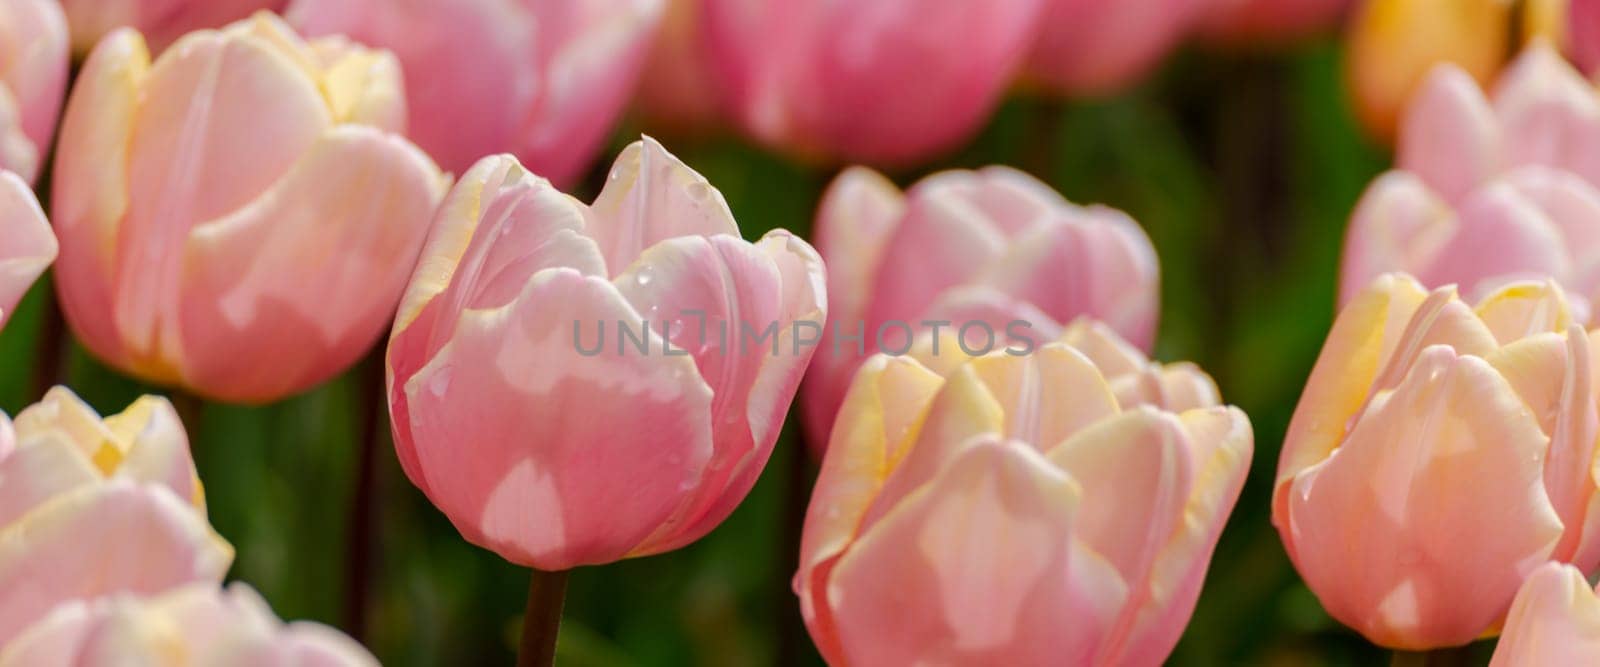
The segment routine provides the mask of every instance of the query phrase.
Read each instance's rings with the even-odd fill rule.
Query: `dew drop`
[[[641,272],[637,274],[635,279],[638,285],[642,287],[650,284],[653,279],[649,273],[645,272]]]

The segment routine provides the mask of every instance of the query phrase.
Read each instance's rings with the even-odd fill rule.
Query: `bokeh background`
[[[1101,202],[1128,211],[1145,226],[1161,258],[1163,306],[1156,355],[1161,360],[1193,359],[1214,374],[1227,401],[1241,406],[1254,422],[1258,445],[1248,484],[1224,533],[1193,619],[1169,665],[1360,665],[1383,661],[1386,655],[1328,618],[1294,572],[1269,521],[1270,488],[1282,435],[1334,312],[1336,269],[1345,221],[1364,186],[1390,159],[1358,130],[1341,79],[1341,51],[1332,38],[1266,54],[1189,50],[1172,57],[1157,75],[1113,98],[1068,102],[1011,95],[972,142],[938,163],[890,175],[903,186],[937,170],[1007,163],[1032,173],[1078,203]],[[239,551],[230,577],[255,585],[283,618],[319,620],[349,629],[348,534],[361,528],[348,502],[359,483],[359,444],[369,428],[378,427],[368,600],[359,637],[390,665],[510,664],[527,583],[527,572],[467,543],[402,475],[389,443],[375,357],[308,395],[261,407],[202,404],[180,396],[214,525]],[[699,543],[667,555],[578,570],[573,575],[557,659],[566,666],[818,665],[790,588],[803,503],[815,473],[792,417],[760,482],[733,517]],[[748,239],[780,226],[808,235],[816,201],[838,168],[799,164],[731,137],[660,136],[667,146],[723,190]],[[61,335],[44,280],[31,292],[0,340],[0,408],[14,415],[57,370],[49,340]],[[110,371],[69,341],[59,352],[64,380],[103,413],[115,412],[150,389]],[[611,148],[574,194],[592,199],[616,150],[648,129],[631,119],[615,132]]]

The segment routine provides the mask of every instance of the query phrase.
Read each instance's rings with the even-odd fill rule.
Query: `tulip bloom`
[[[701,0],[668,0],[666,14],[659,34],[646,61],[638,92],[637,106],[650,125],[682,133],[696,133],[708,130],[720,120],[722,115],[720,94],[713,76],[710,55],[704,45],[701,15]]]
[[[220,31],[193,32],[151,63],[142,38],[130,29],[113,32],[90,55],[68,104],[54,176],[53,219],[62,245],[56,280],[64,312],[80,341],[107,363],[148,381],[185,387],[210,398],[263,403],[304,390],[343,371],[369,349],[390,318],[447,183],[426,155],[398,135],[406,118],[397,64],[387,53],[361,50],[338,38],[304,43],[272,15],[261,14]]]
[[[1600,499],[1595,492],[1596,398],[1591,366],[1595,343],[1574,321],[1560,288],[1553,282],[1508,284],[1471,307],[1448,286],[1429,292],[1409,276],[1383,275],[1347,305],[1336,320],[1291,421],[1281,455],[1273,501],[1273,521],[1294,564],[1328,612],[1375,643],[1397,649],[1420,650],[1465,644],[1498,627],[1524,577],[1545,561],[1570,562],[1587,571],[1600,564]]]
[[[1029,77],[1049,89],[1066,94],[1100,94],[1112,92],[1131,84],[1149,72],[1187,33],[1210,0],[1048,0],[1041,33],[1033,47],[1026,69]]]
[[[647,45],[662,12],[662,0],[555,0],[425,0],[397,3],[387,0],[293,0],[285,16],[306,35],[344,35],[368,45],[393,51],[402,63],[410,115],[410,136],[447,170],[460,173],[481,157],[509,151],[535,172],[560,184],[570,183],[590,165],[632,93]]]
[[[158,52],[188,32],[206,28],[215,28],[248,16],[256,10],[279,8],[285,0],[58,0],[66,13],[75,53],[86,53],[103,37],[119,27],[131,27],[144,34]]]
[[[943,376],[911,357],[874,356],[858,372],[841,409],[806,518],[795,588],[811,636],[832,665],[993,664],[1016,665],[1159,665],[1171,652],[1192,612],[1216,541],[1245,480],[1253,443],[1250,423],[1238,408],[1216,406],[1215,396],[1168,395],[1157,401],[1125,400],[1113,392],[1118,366],[1149,364],[1103,327],[1090,327],[1022,356],[999,351],[958,365]]]
[[[1351,0],[1215,0],[1202,19],[1200,29],[1207,38],[1217,41],[1235,43],[1262,41],[1279,41],[1333,28],[1352,2]]]
[[[53,0],[10,0],[0,3],[0,169],[14,171],[26,181],[33,182],[51,142],[66,84],[69,60],[67,26],[59,5]]]
[[[333,628],[310,622],[281,623],[257,592],[240,582],[223,589],[213,583],[193,583],[150,597],[117,596],[63,604],[0,650],[0,667],[23,667],[52,664],[170,664],[174,656],[186,656],[185,665],[253,665],[263,667],[295,667],[312,664],[321,667],[377,667],[377,660],[357,643]]]
[[[193,581],[220,582],[232,559],[232,548],[207,525],[201,488],[195,473],[183,427],[170,403],[147,395],[122,413],[103,419],[68,390],[59,387],[50,391],[41,402],[20,412],[13,423],[0,416],[0,591],[0,647],[58,604],[119,593],[150,594]]]
[[[866,168],[847,169],[829,188],[819,209],[816,224],[818,246],[827,263],[829,296],[833,314],[806,382],[803,407],[808,438],[819,451],[827,440],[833,418],[855,369],[874,351],[904,351],[894,338],[908,330],[937,335],[939,323],[961,336],[977,337],[981,332],[1019,334],[1038,342],[1056,339],[1063,325],[1083,315],[1103,320],[1126,339],[1147,350],[1152,343],[1157,315],[1159,271],[1153,246],[1138,224],[1121,212],[1101,206],[1077,207],[1028,175],[1002,166],[973,172],[951,171],[928,177],[903,194],[884,177]]]
[[[1505,73],[1489,99],[1463,70],[1444,64],[1431,75],[1406,113],[1398,144],[1397,169],[1374,182],[1358,205],[1348,230],[1341,279],[1341,301],[1346,302],[1380,273],[1405,270],[1429,286],[1456,283],[1474,298],[1510,279],[1551,276],[1571,292],[1580,320],[1586,320],[1591,303],[1600,293],[1600,202],[1600,93],[1549,46],[1537,45],[1525,52]]]
[[[812,348],[800,341],[821,327],[826,311],[822,262],[807,243],[779,229],[753,244],[744,241],[720,192],[656,143],[648,138],[624,150],[595,204],[586,207],[503,155],[485,159],[465,174],[445,201],[397,319],[388,354],[389,396],[397,453],[408,476],[469,540],[519,564],[550,571],[668,551],[692,542],[720,523],[746,495],[768,458]]]
[[[28,185],[15,174],[0,170],[0,327],[2,327],[28,289],[57,256],[57,243],[43,212]]]
[[[1600,0],[1570,0],[1568,19],[1569,52],[1574,60],[1584,72],[1595,72],[1600,66]]]
[[[880,164],[908,164],[948,151],[975,133],[998,101],[1031,44],[1045,5],[1044,0],[992,0],[984,2],[934,2],[883,0],[850,3],[819,0],[753,3],[747,0],[702,0],[705,34],[719,85],[733,114],[746,132],[765,144],[819,159]]]
[[[1571,565],[1547,563],[1536,570],[1523,585],[1514,601],[1489,667],[1518,667],[1544,665],[1581,665],[1600,664],[1600,599],[1579,570]]]

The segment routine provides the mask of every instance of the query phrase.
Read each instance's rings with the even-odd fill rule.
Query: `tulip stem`
[[[1459,647],[1438,649],[1418,652],[1402,651],[1395,651],[1391,660],[1391,667],[1453,667],[1469,665],[1473,664],[1471,645]]]
[[[569,571],[546,571],[532,568],[517,663],[517,667],[549,667],[554,664],[555,649],[562,613]]]
[[[55,385],[62,383],[65,367],[65,349],[64,342],[66,334],[62,312],[47,281],[40,280],[40,288],[49,292],[45,301],[35,344],[34,390],[33,399],[37,400]]]
[[[358,641],[364,640],[373,555],[374,524],[377,490],[376,454],[383,420],[386,415],[384,346],[379,345],[358,369],[356,378],[357,406],[360,411],[361,429],[357,446],[356,481],[350,500],[346,551],[344,629]]]

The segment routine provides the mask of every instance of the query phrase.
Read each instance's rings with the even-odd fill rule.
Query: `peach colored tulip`
[[[552,571],[667,551],[692,542],[720,523],[745,496],[765,464],[813,347],[800,344],[818,330],[826,312],[822,262],[807,243],[779,229],[753,244],[744,241],[720,192],[648,137],[623,151],[596,202],[585,207],[505,156],[488,157],[466,173],[445,201],[399,313],[388,352],[389,398],[398,456],[409,478],[448,516],[466,539],[519,564]],[[642,350],[614,328],[625,324],[646,341]],[[745,344],[744,327],[767,342]]]
[[[1429,292],[1407,275],[1384,274],[1353,300],[1337,318],[1293,416],[1281,454],[1273,501],[1273,519],[1291,560],[1329,613],[1379,645],[1415,651],[1464,644],[1498,627],[1524,577],[1545,561],[1570,562],[1588,571],[1600,563],[1600,495],[1595,494],[1596,396],[1592,370],[1596,343],[1574,321],[1561,290],[1554,282],[1517,282],[1502,287],[1471,307],[1448,286]]]
[[[1488,81],[1498,71],[1509,47],[1513,4],[1502,0],[1361,0],[1356,6],[1347,39],[1346,74],[1357,117],[1371,134],[1387,142],[1392,139],[1400,111],[1435,65],[1447,62],[1456,64],[1479,81]]]
[[[1489,667],[1535,667],[1543,665],[1600,665],[1600,600],[1580,570],[1570,565],[1547,563],[1536,570],[1523,585],[1514,601]]]
[[[638,92],[638,106],[648,124],[681,134],[700,134],[711,130],[722,118],[722,102],[712,70],[713,65],[703,37],[701,0],[668,0],[667,9],[660,32],[646,61]]]
[[[1341,17],[1353,2],[1349,0],[1213,0],[1201,22],[1200,30],[1207,39],[1226,43],[1269,42],[1280,42],[1335,28]]]
[[[1069,203],[1043,183],[1006,167],[991,167],[976,172],[954,171],[929,176],[904,194],[884,177],[866,168],[849,168],[830,185],[816,217],[817,244],[828,265],[831,318],[804,388],[803,407],[807,437],[818,451],[826,443],[833,417],[856,368],[881,345],[889,352],[904,346],[894,339],[907,331],[895,323],[907,323],[913,334],[936,334],[930,322],[946,321],[948,327],[971,326],[968,335],[979,336],[980,322],[1003,337],[1012,323],[1027,323],[1011,331],[1041,342],[1057,338],[1063,325],[1085,314],[1105,321],[1122,336],[1147,350],[1152,343],[1158,307],[1158,266],[1153,247],[1141,228],[1124,213],[1100,206],[1080,207]],[[858,343],[848,338],[863,333]]]
[[[250,665],[257,667],[375,667],[379,664],[367,650],[335,629],[313,622],[282,623],[257,592],[241,582],[224,589],[209,583],[193,583],[145,598],[123,595],[63,604],[4,647],[0,645],[0,667],[71,664],[86,667],[108,667],[133,664]],[[174,664],[174,656],[186,658]]]
[[[417,0],[401,3],[384,0],[293,0],[286,15],[305,35],[343,35],[372,46],[392,50],[402,62],[410,111],[410,135],[446,169],[460,174],[482,156],[510,151],[536,173],[560,184],[569,184],[591,164],[632,93],[645,50],[662,13],[663,0]]]
[[[1054,91],[1067,94],[1100,94],[1114,92],[1135,82],[1155,67],[1189,31],[1210,0],[1047,0],[1048,7],[1042,22],[1043,27],[1030,55],[1027,70],[1030,78]]]
[[[1193,609],[1215,544],[1244,482],[1253,446],[1251,427],[1243,412],[1206,398],[1171,396],[1166,404],[1123,401],[1114,390],[1120,363],[1148,364],[1101,326],[1086,325],[1065,341],[1049,343],[1026,355],[996,352],[955,365],[943,376],[911,357],[874,356],[863,365],[844,400],[807,514],[795,587],[808,628],[822,653],[832,665],[1160,665],[1175,645]],[[1172,369],[1210,385],[1203,372]]]
[[[866,0],[859,2],[812,0],[769,2],[754,0],[702,0],[704,36],[711,51],[718,84],[732,113],[748,133],[765,144],[816,159],[883,164],[910,164],[952,149],[975,133],[997,102],[1031,45],[1045,5],[1044,0],[991,0],[984,2],[925,2],[921,0]]]
[[[281,7],[285,0],[58,0],[65,10],[75,52],[86,53],[103,37],[119,27],[130,27],[144,34],[154,49],[160,51],[188,32],[208,28],[215,28],[246,17],[260,9],[275,10]]]
[[[14,171],[30,183],[34,180],[50,146],[65,89],[69,60],[67,26],[59,5],[53,0],[9,0],[0,4],[0,169]]]
[[[1407,111],[1398,141],[1397,170],[1374,181],[1355,211],[1348,231],[1341,280],[1341,301],[1348,301],[1379,273],[1408,271],[1429,286],[1457,283],[1472,297],[1512,278],[1551,276],[1571,292],[1580,320],[1586,320],[1590,302],[1600,295],[1600,216],[1600,93],[1549,46],[1537,45],[1525,52],[1505,73],[1489,99],[1463,70],[1442,64],[1430,76]]]
[[[34,282],[54,260],[58,251],[56,239],[43,212],[28,185],[14,173],[0,171],[0,328],[4,325],[20,300]]]
[[[215,399],[254,402],[275,400],[318,384],[350,366],[382,335],[427,233],[428,220],[448,184],[426,155],[398,135],[406,114],[397,64],[390,54],[356,48],[338,37],[304,43],[279,20],[264,13],[221,30],[189,34],[151,63],[140,35],[123,29],[107,37],[87,59],[68,105],[54,175],[53,218],[62,248],[55,277],[64,311],[80,341],[104,361],[148,381],[181,386]]]
[[[58,387],[9,422],[0,414],[0,591],[0,647],[58,604],[119,593],[151,594],[192,581],[219,582],[232,559],[232,548],[207,525],[201,488],[195,474],[183,428],[172,406],[163,399],[144,396],[120,414],[103,419],[68,390]]]

